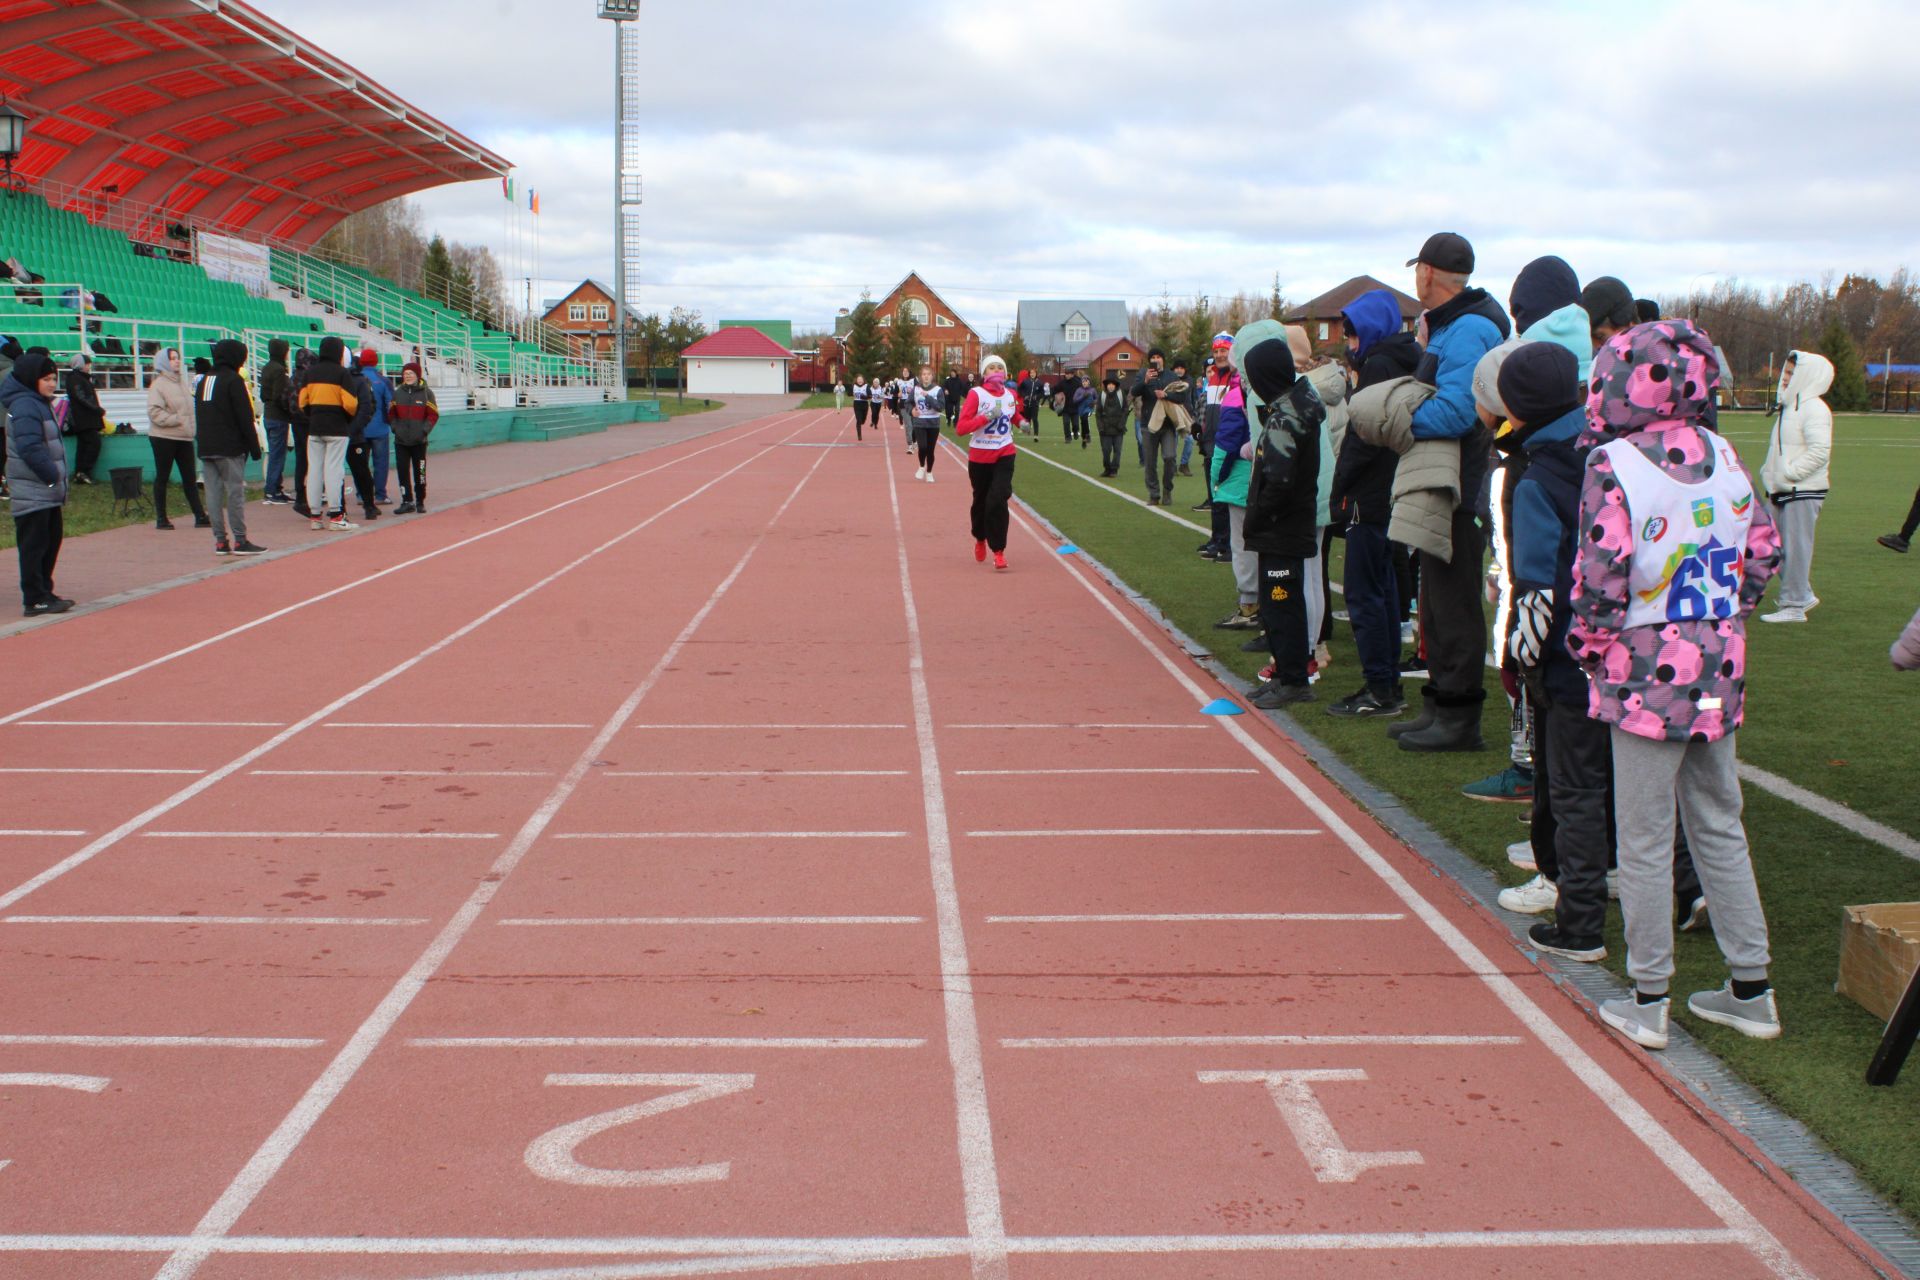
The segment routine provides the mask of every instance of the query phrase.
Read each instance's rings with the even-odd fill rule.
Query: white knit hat
[[[983,359],[980,369],[981,377],[985,377],[989,368],[996,366],[1004,373],[1008,372],[1008,368],[1004,359],[999,354],[989,354]]]
[[[1477,363],[1472,380],[1472,387],[1476,404],[1497,418],[1504,419],[1508,417],[1507,409],[1498,392],[1497,385],[1501,366],[1514,350],[1523,344],[1523,339],[1511,338],[1487,351]]]

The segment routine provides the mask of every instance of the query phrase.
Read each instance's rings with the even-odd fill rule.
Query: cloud
[[[649,0],[642,8],[642,308],[790,317],[806,327],[917,269],[990,337],[1024,296],[1150,297],[1282,288],[1298,300],[1364,271],[1407,288],[1405,260],[1430,230],[1454,227],[1475,241],[1483,280],[1498,293],[1531,256],[1559,251],[1585,276],[1619,274],[1642,292],[1682,291],[1703,271],[1776,282],[1859,268],[1882,273],[1920,257],[1911,216],[1920,188],[1899,157],[1900,123],[1920,111],[1920,83],[1902,63],[1920,35],[1920,8],[1893,0],[1828,0],[1815,20],[1785,0],[1586,4],[1360,2],[1315,13],[1247,0],[1184,8],[1138,0],[906,0],[881,6],[849,0]],[[540,295],[588,275],[611,279],[612,33],[586,0],[412,0],[397,31],[386,2],[255,0],[267,12],[520,165],[520,181],[542,190]],[[473,183],[420,196],[429,223],[457,238],[509,246],[507,211],[495,188]]]

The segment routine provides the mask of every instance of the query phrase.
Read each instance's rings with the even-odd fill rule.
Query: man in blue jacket
[[[1470,243],[1457,233],[1443,232],[1430,236],[1410,266],[1415,268],[1415,293],[1425,310],[1426,350],[1415,376],[1436,391],[1412,416],[1412,434],[1416,440],[1458,440],[1461,448],[1461,497],[1452,519],[1452,555],[1449,561],[1423,551],[1419,553],[1421,625],[1430,675],[1421,718],[1390,730],[1403,749],[1417,752],[1483,750],[1480,727],[1488,636],[1482,601],[1485,541],[1478,509],[1489,469],[1490,436],[1475,412],[1472,378],[1481,356],[1508,337],[1512,328],[1503,309],[1485,290],[1467,286],[1476,261]]]
[[[364,506],[387,505],[390,501],[387,490],[390,466],[391,429],[389,412],[393,402],[392,385],[378,367],[379,353],[370,346],[359,353],[360,374],[367,384],[373,401],[372,415],[364,430],[363,435],[372,475],[372,494],[361,494]]]

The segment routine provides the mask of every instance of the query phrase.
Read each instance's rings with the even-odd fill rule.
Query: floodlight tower
[[[641,0],[598,0],[598,17],[616,24],[615,160],[615,284],[614,351],[621,394],[626,395],[627,297],[639,291],[638,264],[634,249],[638,239],[642,183],[639,167],[639,93],[640,53],[636,26]]]

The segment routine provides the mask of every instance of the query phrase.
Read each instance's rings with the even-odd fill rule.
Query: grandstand
[[[0,91],[30,122],[13,189],[0,196],[0,260],[16,261],[31,277],[0,281],[0,328],[65,359],[84,349],[104,375],[108,401],[135,392],[152,351],[176,345],[192,359],[225,337],[243,340],[258,363],[273,337],[309,348],[331,333],[356,348],[373,346],[389,371],[418,356],[448,411],[601,401],[622,393],[612,364],[572,358],[561,336],[526,316],[504,331],[370,273],[363,264],[323,259],[312,251],[326,231],[353,212],[435,185],[503,176],[509,164],[249,7],[233,0],[0,0]]]

